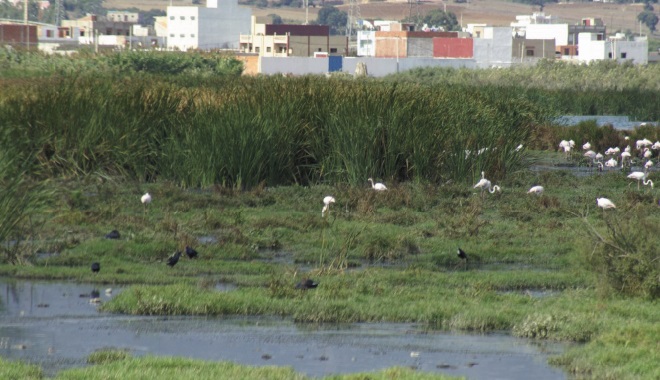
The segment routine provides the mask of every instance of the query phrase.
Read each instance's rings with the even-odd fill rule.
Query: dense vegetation
[[[42,57],[7,51],[0,60],[0,181],[1,242],[0,275],[135,284],[102,307],[113,312],[158,315],[204,315],[249,314],[286,316],[300,322],[392,321],[422,323],[430,329],[508,330],[517,336],[582,343],[552,361],[582,378],[658,378],[660,326],[657,322],[659,287],[657,189],[631,187],[626,168],[597,173],[579,150],[568,156],[555,152],[559,140],[590,141],[598,151],[642,138],[660,139],[659,127],[650,125],[624,133],[589,122],[572,127],[552,125],[551,116],[579,108],[558,100],[570,94],[574,102],[611,107],[603,92],[643,114],[658,112],[647,98],[657,99],[660,84],[654,68],[612,67],[621,76],[617,87],[605,66],[568,67],[562,64],[544,66],[555,82],[542,81],[540,68],[466,71],[417,71],[382,80],[350,77],[237,77],[234,62],[190,56],[185,70],[172,56]],[[89,357],[96,366],[61,373],[61,378],[104,378],[115,370],[137,378],[134,367],[155,373],[170,365],[185,371],[193,364],[212,374],[227,365],[175,359],[133,358],[115,351]],[[197,245],[201,258],[166,267],[167,256],[186,245]],[[504,190],[501,194],[480,193],[472,187],[482,172]],[[24,370],[26,379],[42,377],[37,367],[1,363],[8,376]],[[573,86],[573,70],[602,79],[585,91]],[[323,285],[311,292],[296,291],[292,284],[310,274]],[[589,175],[579,177],[568,171],[532,171],[531,164],[573,168]],[[595,197],[604,195],[617,203],[617,210],[596,209]],[[337,197],[328,217],[321,218],[322,197],[331,194]],[[212,286],[222,280],[239,285],[236,291],[218,294]],[[387,183],[388,192],[374,193],[366,180],[369,176]],[[88,268],[92,258],[103,263],[103,270],[93,277]],[[236,368],[238,376],[260,376],[262,369]],[[113,228],[123,232],[119,241],[100,238]],[[287,369],[267,369],[268,376],[295,376]],[[155,200],[146,209],[138,200],[148,190]],[[536,183],[547,187],[541,196],[525,194]],[[468,252],[470,262],[462,262],[455,254],[458,245]],[[426,376],[393,368],[403,379]],[[40,260],[36,252],[56,252]],[[203,246],[198,238],[210,237]]]

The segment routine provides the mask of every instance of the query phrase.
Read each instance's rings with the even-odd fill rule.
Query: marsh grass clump
[[[42,368],[39,365],[29,364],[16,360],[7,360],[3,358],[0,358],[0,378],[7,379],[37,380],[41,380],[45,378]]]
[[[660,297],[660,266],[658,260],[657,246],[654,242],[657,235],[657,221],[645,215],[639,212],[620,213],[615,217],[604,217],[604,231],[593,226],[585,219],[587,230],[591,245],[582,248],[586,263],[589,267],[598,272],[602,280],[601,285],[617,293],[636,296],[641,296],[653,299]]]
[[[545,315],[536,314],[534,315],[530,315],[523,321],[519,325],[515,325],[513,328],[514,335],[527,338],[544,339],[550,338],[556,331],[560,329],[564,322],[562,319],[549,314]]]
[[[96,350],[87,357],[87,364],[102,364],[125,360],[131,358],[131,353],[127,350],[123,349],[109,348],[104,348]]]

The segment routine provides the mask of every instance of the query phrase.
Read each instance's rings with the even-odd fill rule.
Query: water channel
[[[0,356],[40,364],[49,377],[66,368],[86,365],[86,357],[96,350],[104,348],[126,349],[134,356],[149,355],[179,356],[218,361],[231,361],[243,364],[290,366],[300,372],[312,376],[380,370],[391,366],[410,366],[422,371],[442,373],[476,379],[528,379],[532,373],[535,379],[565,379],[567,374],[546,364],[548,357],[563,351],[567,347],[561,344],[518,339],[502,333],[481,335],[429,332],[413,324],[354,324],[337,326],[299,325],[285,319],[264,317],[227,317],[211,318],[189,317],[151,317],[108,314],[97,311],[98,304],[90,302],[90,297],[98,295],[102,303],[122,291],[119,287],[106,294],[106,288],[93,285],[61,282],[19,281],[0,279]],[[221,286],[217,291],[231,291],[231,287]]]

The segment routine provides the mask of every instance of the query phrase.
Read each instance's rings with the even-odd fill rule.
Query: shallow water
[[[472,335],[468,334],[426,332],[419,326],[412,324],[356,324],[336,326],[299,325],[278,318],[252,317],[205,318],[193,317],[142,317],[99,313],[86,295],[98,287],[91,285],[22,281],[14,282],[0,281],[0,355],[7,358],[24,360],[42,365],[47,374],[51,375],[64,368],[85,365],[85,358],[97,349],[110,347],[129,350],[136,356],[147,354],[190,357],[208,360],[227,360],[250,365],[270,365],[291,366],[296,370],[312,376],[377,370],[393,366],[413,366],[423,371],[437,372],[477,379],[528,379],[532,373],[535,379],[565,379],[567,374],[546,364],[549,355],[560,353],[566,347],[560,344],[517,339],[505,334]],[[120,292],[122,288],[115,288],[109,297],[100,286],[102,302]]]
[[[631,120],[628,116],[602,115],[593,115],[589,116],[575,115],[565,115],[556,119],[556,122],[563,125],[576,125],[581,122],[595,120],[598,126],[611,125],[616,129],[621,130],[628,130],[630,131],[644,123],[653,124],[653,122],[645,121],[647,122]]]

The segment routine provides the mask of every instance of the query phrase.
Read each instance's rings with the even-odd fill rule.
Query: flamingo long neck
[[[648,179],[646,179],[643,181],[643,185],[649,185],[650,183],[651,188],[654,188],[654,184],[653,184],[652,180]]]
[[[375,185],[372,179],[369,179],[370,182],[372,186],[372,188],[375,188]]]
[[[496,184],[495,186],[489,185],[488,191],[491,193],[493,193],[499,188]]]

